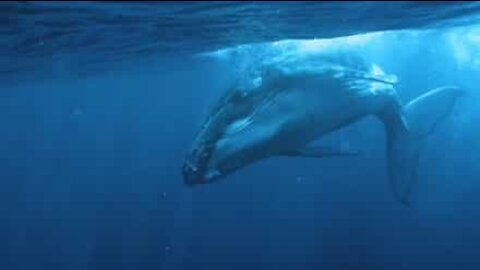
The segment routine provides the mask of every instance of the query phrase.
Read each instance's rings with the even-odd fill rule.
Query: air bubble
[[[74,117],[78,117],[82,115],[83,113],[82,109],[78,108],[77,108],[72,112],[74,113],[72,113]]]

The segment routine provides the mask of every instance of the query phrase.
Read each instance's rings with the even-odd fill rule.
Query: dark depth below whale
[[[388,174],[395,197],[407,206],[410,202],[410,192],[416,181],[417,166],[421,147],[424,141],[440,122],[449,115],[458,97],[463,95],[464,91],[452,85],[431,90],[402,106],[395,88],[396,80],[395,76],[388,76],[376,65],[367,60],[360,54],[347,49],[329,50],[314,56],[308,55],[292,55],[261,64],[261,84],[248,88],[235,87],[227,92],[210,113],[195,138],[191,149],[182,168],[185,183],[190,186],[211,183],[253,163],[274,156],[300,156],[313,157],[350,156],[358,153],[328,147],[316,146],[310,144],[316,139],[371,115],[378,117],[384,124],[387,135],[387,162]]]

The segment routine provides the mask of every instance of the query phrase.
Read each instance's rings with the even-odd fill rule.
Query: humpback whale
[[[311,157],[350,156],[358,153],[327,147],[316,146],[311,143],[319,138],[368,116],[374,116],[381,120],[385,127],[387,142],[386,151],[387,173],[394,197],[405,205],[409,205],[411,190],[415,185],[420,151],[425,140],[450,113],[458,98],[465,94],[464,90],[454,86],[445,86],[428,91],[403,105],[396,90],[397,78],[393,75],[388,75],[377,65],[359,53],[346,49],[324,51],[316,55],[288,55],[284,57],[278,57],[260,64],[260,83],[252,87],[234,86],[221,97],[213,108],[196,135],[182,168],[185,185],[191,186],[212,183],[229,175],[252,163],[276,156],[302,156]]]

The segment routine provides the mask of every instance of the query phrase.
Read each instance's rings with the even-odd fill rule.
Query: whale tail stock
[[[387,135],[387,163],[388,176],[390,180],[394,195],[403,205],[410,206],[411,200],[411,191],[417,180],[417,169],[419,161],[419,156],[426,137],[433,132],[438,124],[448,116],[452,110],[458,97],[464,96],[465,92],[457,87],[442,87],[427,92],[414,99],[404,106],[388,106],[377,116],[384,122]]]

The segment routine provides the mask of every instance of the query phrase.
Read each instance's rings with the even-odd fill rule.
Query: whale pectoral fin
[[[320,158],[340,156],[357,156],[362,153],[354,151],[348,150],[344,150],[344,149],[327,146],[307,146],[300,149],[289,151],[282,153],[282,156],[299,157],[307,157]]]

